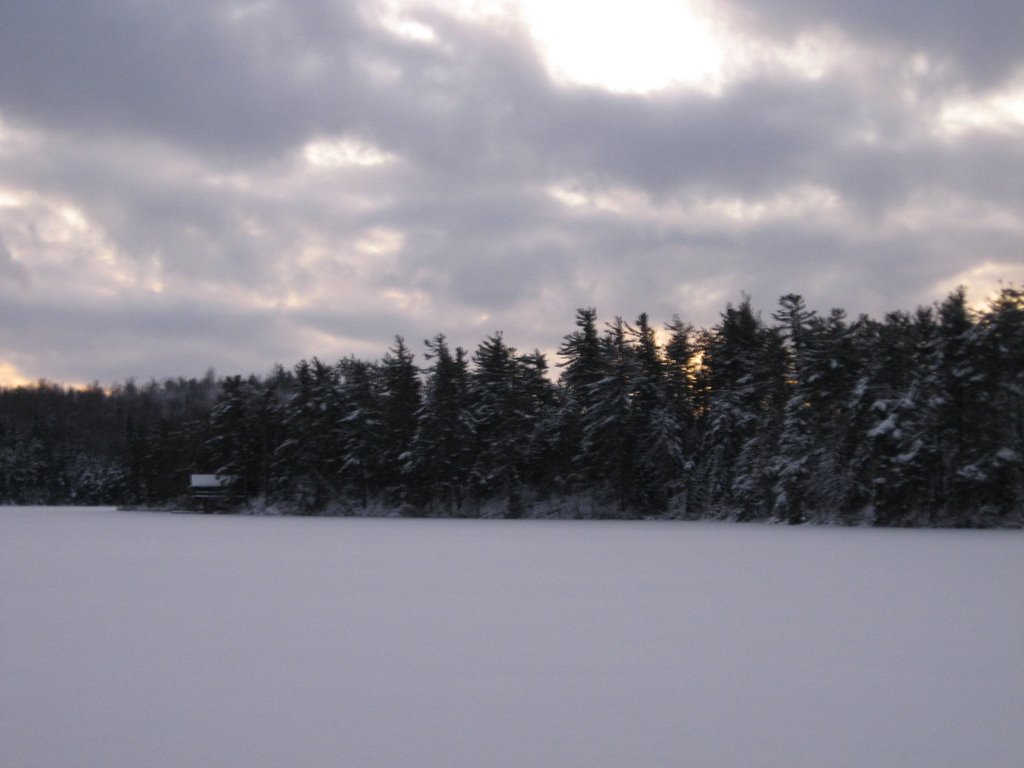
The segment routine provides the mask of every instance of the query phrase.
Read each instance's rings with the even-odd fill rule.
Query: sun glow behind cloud
[[[0,386],[5,387],[16,387],[30,384],[32,381],[21,374],[14,365],[4,362],[0,362]]]
[[[723,52],[710,24],[696,13],[689,3],[678,0],[634,0],[629,3],[596,3],[585,0],[521,0],[520,9],[541,50],[550,72],[556,80],[599,87],[618,92],[647,92],[678,85],[714,90],[721,76]]]
[[[934,286],[933,291],[936,295],[947,295],[962,285],[970,287],[967,297],[969,306],[976,311],[983,311],[1006,284],[1005,279],[1005,265],[1001,263],[987,260],[979,264],[970,267],[954,277],[941,281]]]
[[[621,93],[644,93],[677,86],[713,91],[720,87],[725,55],[722,41],[706,14],[699,13],[696,4],[680,0],[633,0],[629,3],[597,3],[586,0],[386,0],[378,5],[378,23],[395,35],[425,43],[439,43],[436,31],[417,17],[417,9],[432,7],[475,22],[497,26],[510,24],[525,30],[532,38],[552,80],[569,85],[583,85]]]

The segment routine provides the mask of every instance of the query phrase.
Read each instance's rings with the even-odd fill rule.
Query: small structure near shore
[[[242,499],[236,488],[237,477],[233,475],[205,474],[190,474],[190,500],[192,509],[206,512],[225,511],[240,503]]]

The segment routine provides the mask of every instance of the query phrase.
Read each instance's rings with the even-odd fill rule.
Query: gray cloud
[[[730,4],[742,10],[744,18],[753,18],[758,29],[791,38],[803,31],[824,24],[833,24],[854,37],[906,49],[912,52],[919,51],[941,59],[949,59],[970,82],[983,87],[999,83],[1021,66],[1021,41],[1024,37],[1024,8],[1018,3],[995,0],[937,3],[926,0],[908,0],[896,3],[885,0],[864,0],[860,2],[848,2],[844,0],[765,0],[755,3],[730,0]]]
[[[0,233],[0,280],[12,282],[22,286],[27,285],[27,274],[23,266],[15,260],[4,240],[2,233]]]
[[[728,82],[715,95],[681,87],[641,96],[553,82],[522,25],[487,26],[423,8],[414,13],[435,32],[436,43],[394,36],[374,21],[373,6],[310,0],[289,3],[189,2],[159,7],[99,0],[61,6],[9,3],[0,10],[0,296],[4,311],[0,357],[26,375],[81,381],[200,373],[211,364],[224,373],[256,371],[314,354],[378,356],[400,332],[413,344],[441,330],[468,348],[496,329],[518,348],[555,349],[577,306],[596,304],[604,315],[672,317],[708,325],[745,289],[767,313],[781,293],[802,292],[813,307],[875,313],[929,302],[957,281],[1021,280],[1024,189],[1024,148],[1020,123],[946,131],[941,115],[952,98],[981,98],[1024,64],[1005,31],[1020,20],[1008,3],[967,14],[905,5],[777,2],[744,6],[755,15],[742,31],[783,41],[829,22],[865,50],[814,76],[771,61]],[[310,164],[308,144],[344,138],[390,154],[384,164]],[[918,50],[955,63],[919,73],[909,64]],[[987,51],[981,39],[999,24]]]
[[[116,0],[96,0],[57,5],[6,4],[0,27],[0,89],[6,108],[58,131],[86,131],[123,136],[146,135],[200,147],[222,157],[280,150],[299,138],[318,115],[320,105],[334,102],[327,94],[345,91],[353,42],[361,27],[351,5],[308,0],[298,3],[251,4],[189,0],[169,6],[154,6]],[[345,111],[334,107],[336,117]]]
[[[352,352],[373,357],[385,350],[359,344],[358,318],[335,315],[313,318],[285,311],[267,312],[210,301],[179,298],[118,301],[106,307],[98,300],[59,302],[9,294],[1,296],[6,310],[2,342],[8,349],[5,358],[30,368],[46,371],[50,379],[84,382],[95,380],[107,383],[133,377],[141,379],[201,375],[208,366],[224,373],[267,372],[276,361],[290,366],[300,356],[348,354],[348,349],[313,349],[311,329],[337,333],[351,327],[355,330]],[[48,339],[45,346],[18,345],[17,340],[25,336]],[[390,323],[400,318],[377,317],[378,321]]]

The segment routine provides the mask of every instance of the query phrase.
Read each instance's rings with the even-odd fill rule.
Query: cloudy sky
[[[673,316],[707,327],[745,290],[767,318],[781,293],[801,292],[813,308],[873,314],[931,303],[962,282],[980,303],[1002,282],[1024,282],[1024,5],[1008,0],[820,0],[420,2],[413,0],[47,0],[0,4],[0,384],[45,377],[67,383],[200,375],[259,372],[309,356],[378,358],[400,333],[419,351],[422,339],[441,331],[470,349],[496,329],[519,349],[555,350],[579,306],[596,306],[604,319],[646,311],[660,324]]]

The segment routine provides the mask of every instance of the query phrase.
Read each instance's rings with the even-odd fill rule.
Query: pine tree
[[[508,516],[518,516],[522,509],[522,493],[521,484],[526,446],[532,430],[532,415],[524,410],[521,375],[515,349],[506,345],[500,332],[489,337],[479,345],[473,357],[475,368],[471,377],[470,410],[474,427],[475,447],[470,479],[478,498],[488,498],[498,494],[506,496]]]
[[[516,357],[516,366],[519,383],[517,390],[517,406],[524,419],[525,446],[522,457],[523,464],[522,475],[529,487],[539,495],[546,495],[553,490],[560,475],[562,454],[560,450],[561,435],[559,431],[562,405],[559,399],[559,389],[549,381],[547,374],[548,368],[546,357],[537,349],[530,353]]]
[[[946,514],[962,523],[965,515],[977,498],[976,479],[962,473],[963,468],[974,463],[977,456],[973,454],[980,446],[977,441],[984,442],[985,435],[975,434],[975,425],[982,417],[979,386],[983,384],[983,374],[975,358],[977,337],[963,287],[958,287],[938,308],[939,321],[929,375],[933,394],[932,406],[935,413],[934,451],[939,459],[935,470],[937,486],[930,501],[937,513],[940,506],[948,508]]]
[[[282,492],[297,503],[304,513],[322,512],[331,498],[340,498],[339,477],[345,458],[344,438],[341,427],[345,409],[340,393],[339,370],[314,357],[311,361],[302,360],[294,368],[294,391],[284,408],[285,438],[278,446],[275,455],[274,474],[283,484]]]
[[[382,427],[382,466],[384,475],[381,479],[382,487],[400,501],[406,501],[413,491],[402,482],[402,467],[416,431],[417,414],[421,406],[421,385],[418,371],[414,363],[414,357],[401,336],[396,336],[394,345],[383,358],[380,368],[381,411]]]
[[[706,424],[702,454],[701,478],[706,485],[705,502],[721,512],[737,511],[741,521],[770,514],[774,482],[774,449],[777,444],[785,395],[785,359],[781,338],[775,330],[766,328],[746,297],[738,307],[728,306],[719,324],[704,337],[702,349],[708,393]]]
[[[874,338],[866,364],[862,386],[866,396],[862,402],[871,409],[861,448],[870,458],[871,501],[875,511],[875,525],[905,526],[918,524],[923,509],[918,496],[927,483],[926,466],[930,460],[930,442],[927,437],[932,427],[931,384],[927,381],[927,362],[934,339],[934,321],[929,310],[923,309],[913,317],[905,312],[887,313],[884,324],[874,324]]]
[[[248,497],[250,493],[250,482],[249,469],[253,462],[252,454],[254,445],[248,427],[246,416],[247,406],[244,401],[243,382],[240,375],[224,379],[222,393],[209,413],[209,430],[208,451],[216,466],[215,473],[221,476],[238,478],[238,485]]]
[[[377,386],[378,371],[375,364],[353,358],[346,358],[338,363],[339,393],[343,410],[339,427],[343,449],[343,458],[339,473],[343,487],[358,499],[364,509],[368,504],[371,493],[380,479],[384,467],[385,436],[383,432],[384,419],[381,412],[382,406]]]
[[[697,352],[692,336],[693,328],[676,317],[665,327],[669,335],[664,351],[665,361],[665,407],[672,417],[667,427],[675,437],[671,442],[666,441],[666,447],[663,453],[668,464],[666,471],[670,478],[664,491],[670,496],[682,495],[688,513],[694,488],[693,471],[695,463],[695,447],[699,442],[697,423],[699,409]]]
[[[636,434],[637,455],[635,465],[633,504],[644,511],[662,513],[666,511],[670,498],[679,491],[685,463],[682,430],[668,392],[668,366],[647,316],[644,312],[638,317],[635,329],[628,329],[633,345],[636,364],[630,399],[633,427]]]
[[[601,340],[601,376],[587,387],[587,408],[581,413],[582,441],[580,460],[583,475],[595,491],[602,490],[607,497],[616,502],[620,511],[627,510],[636,497],[637,481],[635,473],[638,436],[632,399],[638,368],[635,350],[627,341],[627,327],[621,318],[616,318],[607,328]]]
[[[958,522],[974,525],[1024,525],[1024,290],[1005,286],[980,319],[974,348],[980,371],[978,382],[972,387],[970,424],[974,435],[971,463],[959,469],[960,478],[971,482],[976,493],[972,517]]]
[[[237,491],[248,499],[267,494],[270,488],[272,459],[281,431],[277,402],[273,389],[253,375],[246,379],[235,376],[223,379],[220,397],[210,410],[207,447],[208,455],[214,463],[216,474],[237,478],[235,486]]]
[[[775,513],[793,524],[805,522],[808,482],[815,467],[814,462],[817,433],[813,410],[815,382],[811,380],[810,348],[813,343],[813,321],[817,312],[807,310],[803,297],[795,294],[786,294],[779,299],[780,308],[772,317],[780,323],[778,331],[785,344],[785,400],[779,443],[773,470],[775,476],[774,495]]]
[[[576,330],[564,337],[559,353],[562,360],[558,366],[563,369],[559,379],[561,394],[561,407],[558,417],[557,432],[560,436],[558,451],[558,466],[567,491],[585,487],[592,487],[595,478],[587,466],[583,450],[583,420],[593,405],[593,387],[603,376],[603,363],[600,337],[597,328],[597,313],[595,308],[581,308],[576,310]]]
[[[845,311],[833,308],[827,318],[815,317],[811,321],[802,350],[803,362],[798,386],[802,389],[802,407],[810,434],[808,470],[802,481],[806,509],[816,522],[848,522],[848,516],[843,512],[850,506],[863,505],[866,501],[847,503],[858,494],[853,474],[853,455],[856,444],[849,406],[861,367],[853,339],[855,331],[845,322]],[[793,407],[792,401],[787,401],[787,407]]]
[[[404,467],[407,478],[421,489],[418,503],[432,505],[439,500],[449,513],[462,511],[473,447],[474,424],[468,407],[469,379],[468,366],[464,350],[460,346],[452,355],[444,334],[439,334],[426,342],[425,358],[433,363],[428,370],[423,401],[417,416],[417,427]]]

